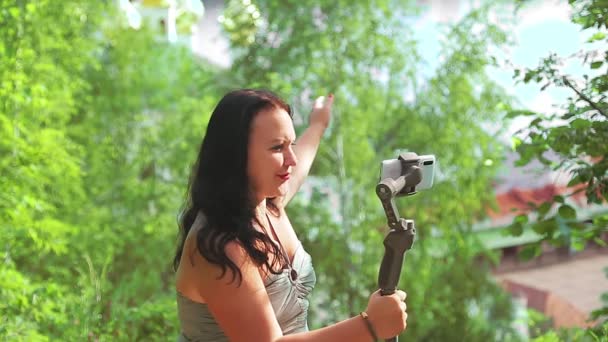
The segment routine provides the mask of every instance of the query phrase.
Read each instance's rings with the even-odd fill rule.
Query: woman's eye
[[[276,145],[272,147],[271,148],[272,151],[276,151],[278,152],[282,151],[286,148],[288,147],[292,147],[296,145],[295,143],[285,142],[286,143]]]

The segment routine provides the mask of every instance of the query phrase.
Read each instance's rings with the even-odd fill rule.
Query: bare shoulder
[[[281,330],[276,318],[257,265],[252,260],[243,246],[237,241],[228,242],[224,247],[226,257],[235,264],[240,272],[240,278],[228,269],[224,273],[219,265],[211,263],[202,256],[196,245],[196,238],[191,238],[186,243],[182,257],[184,275],[183,280],[187,282],[188,288],[203,299],[214,318],[231,341],[268,341],[273,340],[281,336]]]
[[[197,234],[201,227],[193,227],[185,241],[184,247],[177,276],[178,284],[178,288],[182,288],[189,293],[196,292],[192,297],[198,297],[203,301],[207,301],[210,292],[215,292],[214,288],[218,283],[237,283],[239,279],[237,274],[236,274],[228,268],[224,269],[220,266],[209,261],[202,254],[197,244]],[[224,247],[224,251],[228,259],[234,263],[241,273],[242,277],[254,270],[257,272],[258,268],[251,259],[243,246],[237,241],[230,241]]]

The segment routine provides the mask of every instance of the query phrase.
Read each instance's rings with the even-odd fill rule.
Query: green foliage
[[[586,330],[582,329],[567,329],[563,328],[548,332],[532,339],[533,342],[604,342],[608,340],[606,336],[608,336],[608,323],[605,323],[595,328],[591,328]]]
[[[552,54],[541,60],[537,69],[516,69],[514,77],[518,82],[542,84],[540,91],[553,87],[568,89],[572,94],[561,107],[562,113],[547,115],[525,111],[514,111],[508,115],[514,117],[525,115],[530,117],[531,122],[528,128],[521,131],[523,137],[513,138],[520,158],[516,165],[523,166],[535,159],[547,166],[570,174],[569,186],[572,192],[563,196],[556,196],[550,201],[537,205],[529,205],[536,219],[528,219],[528,214],[517,215],[510,228],[512,235],[520,235],[527,226],[542,236],[542,240],[527,246],[520,255],[526,260],[540,255],[542,242],[548,242],[557,246],[568,246],[576,250],[583,250],[590,241],[605,246],[602,236],[608,229],[608,216],[605,212],[594,216],[583,223],[578,211],[566,202],[568,198],[583,191],[589,205],[605,205],[608,197],[608,104],[606,100],[608,91],[608,75],[605,71],[608,61],[607,38],[604,31],[608,28],[608,5],[605,1],[588,0],[584,1],[570,1],[573,11],[572,21],[580,25],[583,31],[591,31],[587,49],[567,58]],[[575,329],[546,333],[533,341],[605,341],[607,336],[605,323],[593,329]],[[587,68],[581,80],[562,71],[562,66],[573,60],[577,61]],[[591,319],[601,322],[608,316],[608,306],[592,312]],[[550,152],[557,153],[559,160],[555,161],[545,157]]]
[[[588,329],[572,328],[560,328],[553,330],[551,329],[553,325],[552,320],[535,310],[529,309],[528,311],[530,335],[531,341],[538,342],[600,342],[604,342],[608,340],[608,321]]]
[[[486,50],[507,43],[506,34],[486,20],[486,7],[473,12],[456,25],[445,28],[446,39],[439,68],[432,76],[423,79],[416,41],[407,21],[417,10],[407,1],[332,2],[254,1],[251,9],[239,1],[229,1],[223,23],[232,43],[233,66],[225,72],[201,62],[187,50],[164,43],[152,26],[131,31],[110,2],[72,1],[43,1],[31,2],[0,0],[0,31],[5,38],[0,44],[0,172],[3,191],[0,195],[0,244],[4,249],[0,279],[0,338],[12,340],[103,340],[119,341],[175,339],[177,328],[171,261],[176,231],[176,217],[185,190],[191,164],[213,106],[224,91],[234,87],[264,87],[278,91],[294,105],[298,132],[304,128],[312,97],[331,91],[337,95],[336,112],[312,171],[312,178],[289,210],[295,226],[313,257],[319,281],[313,296],[312,327],[329,324],[361,310],[375,285],[386,228],[381,206],[373,191],[381,159],[393,158],[403,149],[438,156],[439,168],[434,189],[397,201],[401,215],[416,220],[419,237],[407,257],[400,285],[409,293],[410,326],[404,336],[413,340],[451,340],[455,335],[470,341],[517,340],[511,329],[510,300],[489,277],[487,266],[475,262],[483,250],[470,233],[470,224],[482,216],[492,196],[491,183],[502,155],[500,144],[484,125],[498,122],[508,98],[485,74],[485,67],[493,63]],[[564,218],[573,219],[571,209],[563,208]]]
[[[113,5],[102,2],[80,1],[56,1],[18,2],[3,0],[0,7],[1,56],[0,111],[0,183],[3,190],[0,196],[0,245],[4,248],[0,273],[0,340],[164,340],[175,337],[177,326],[170,260],[174,247],[176,213],[182,198],[189,171],[185,161],[196,152],[207,118],[219,94],[208,86],[218,71],[194,59],[190,51],[165,44],[147,27],[138,32],[125,28]]]
[[[544,240],[556,245],[566,245],[578,250],[584,248],[588,241],[603,242],[598,238],[606,231],[608,216],[604,214],[593,217],[590,224],[582,224],[575,209],[564,201],[576,193],[584,192],[588,204],[605,204],[608,197],[608,112],[606,97],[608,90],[608,74],[602,71],[602,67],[608,59],[608,52],[606,46],[608,39],[601,30],[606,29],[606,17],[607,5],[602,1],[571,1],[574,13],[572,20],[581,26],[583,30],[592,30],[589,48],[567,58],[552,54],[542,60],[537,68],[515,70],[515,78],[518,82],[542,84],[541,92],[550,87],[564,88],[570,90],[572,95],[562,107],[563,113],[548,115],[529,112],[515,111],[511,113],[512,117],[525,115],[530,117],[531,123],[514,142],[520,157],[516,165],[523,166],[535,159],[555,170],[562,170],[571,175],[568,185],[573,189],[571,193],[558,197],[537,207],[530,206],[537,218],[530,221],[529,226],[538,233],[542,235]],[[587,68],[581,80],[563,72],[561,66],[576,59]],[[515,221],[511,228],[514,234],[521,233],[521,223]],[[554,161],[546,157],[548,152],[556,152],[560,160]],[[540,243],[529,248],[539,251]]]

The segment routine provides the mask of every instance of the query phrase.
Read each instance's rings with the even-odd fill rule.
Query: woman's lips
[[[279,174],[278,177],[285,181],[287,181],[290,177],[290,173],[285,173],[283,174]]]

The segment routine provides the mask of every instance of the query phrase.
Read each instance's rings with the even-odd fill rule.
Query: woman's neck
[[[265,218],[266,220],[267,207],[266,205],[267,203],[265,198],[257,203],[254,209],[255,216],[258,220],[260,222],[264,222]]]

